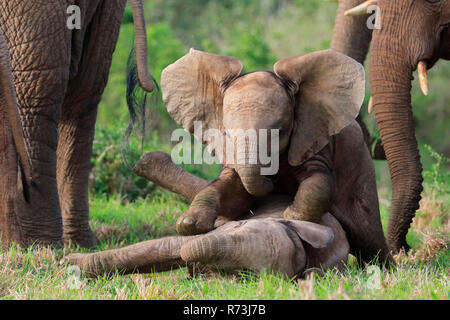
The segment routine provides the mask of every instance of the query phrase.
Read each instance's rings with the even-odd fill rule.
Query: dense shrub
[[[129,200],[134,200],[139,197],[143,197],[155,191],[155,185],[135,175],[132,171],[132,167],[139,159],[142,153],[135,139],[131,139],[129,146],[127,149],[121,144],[124,132],[123,128],[113,126],[109,127],[97,126],[96,131],[93,148],[93,154],[91,160],[92,168],[90,176],[90,189],[92,193],[99,195],[117,195]],[[151,142],[157,141],[157,137],[155,132],[155,140]],[[146,143],[147,146],[152,143]]]
[[[93,154],[91,160],[92,169],[90,175],[90,190],[93,195],[110,196],[116,196],[120,198],[124,201],[133,201],[139,198],[152,197],[161,193],[162,190],[149,181],[141,178],[133,173],[132,168],[144,153],[155,151],[163,151],[171,154],[171,144],[165,143],[161,143],[156,130],[142,142],[141,138],[137,135],[132,135],[127,143],[124,139],[125,128],[121,126],[97,126],[93,147]],[[193,174],[208,180],[214,179],[217,175],[220,169],[220,165],[181,165],[184,169]]]

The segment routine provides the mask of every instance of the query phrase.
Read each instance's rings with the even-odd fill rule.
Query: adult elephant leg
[[[86,106],[87,109],[85,113],[79,115],[74,119],[65,117],[59,124],[59,131],[61,142],[58,147],[58,168],[57,172],[59,193],[62,212],[64,231],[64,240],[70,240],[83,247],[91,247],[97,244],[97,240],[89,225],[88,177],[90,169],[90,160],[97,110],[97,106],[98,100],[92,99]]]
[[[30,163],[23,136],[23,130],[19,113],[17,101],[11,70],[10,55],[2,32],[0,30],[0,137],[0,181],[0,241],[4,247],[13,241],[19,243],[23,241],[21,230],[17,215],[15,200],[19,197],[25,197],[29,202],[29,187],[31,180],[30,167]],[[23,188],[22,193],[18,192],[19,185]],[[19,170],[23,179],[18,179]]]
[[[20,225],[17,215],[15,203],[17,197],[22,195],[17,193],[18,160],[17,153],[12,137],[11,128],[8,117],[8,113],[4,109],[6,102],[3,96],[2,88],[0,88],[0,173],[1,171],[0,180],[0,241],[4,247],[12,241],[19,243],[23,241]]]
[[[64,230],[64,239],[73,241],[83,247],[92,247],[98,242],[89,225],[89,211],[88,180],[98,104],[107,82],[113,54],[119,33],[125,2],[117,0],[108,1],[97,1],[97,7],[92,9],[96,10],[90,22],[86,24],[86,28],[74,33],[74,42],[72,55],[79,58],[76,65],[72,65],[71,69],[73,72],[63,106],[61,120],[59,124],[59,143],[57,153],[58,164],[57,169],[58,188],[62,210]],[[92,1],[88,4],[92,6]]]
[[[13,78],[15,83],[20,113],[24,131],[25,144],[31,159],[31,167],[33,174],[33,184],[30,188],[30,199],[29,203],[20,198],[17,202],[17,210],[18,222],[22,231],[24,245],[33,243],[48,244],[60,244],[62,237],[62,224],[56,179],[56,151],[58,139],[57,124],[59,120],[62,101],[66,90],[69,77],[70,56],[69,47],[70,31],[66,27],[66,15],[67,7],[64,2],[57,0],[43,1],[1,1],[0,24],[10,51]]]

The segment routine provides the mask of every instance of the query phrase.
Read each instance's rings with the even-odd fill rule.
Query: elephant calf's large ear
[[[308,243],[315,248],[324,248],[328,246],[332,242],[334,238],[334,234],[333,230],[329,227],[314,223],[305,221],[289,220],[284,220],[284,219],[280,221],[287,227],[296,232],[301,239]]]
[[[365,74],[363,66],[351,58],[333,50],[324,50],[283,60],[275,64],[274,69],[275,73],[290,84],[295,98],[295,116],[294,129],[292,134],[288,160],[291,166],[298,166],[314,154],[318,152],[329,143],[331,136],[337,134],[357,117],[364,98],[365,88]]]
[[[230,83],[241,74],[243,67],[242,63],[238,60],[233,58],[212,54],[191,49],[189,53],[164,69],[162,73],[161,82],[163,97],[167,109],[172,118],[186,130],[193,134],[194,130],[194,122],[201,121],[203,126],[203,130],[212,129],[212,128],[222,130],[222,118],[223,92]]]

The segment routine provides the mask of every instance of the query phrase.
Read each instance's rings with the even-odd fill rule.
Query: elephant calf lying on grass
[[[118,271],[122,273],[164,271],[187,266],[193,267],[194,263],[198,263],[210,270],[222,270],[228,272],[244,270],[281,272],[289,277],[303,276],[306,271],[319,269],[323,271],[332,268],[341,269],[346,263],[350,248],[344,231],[336,219],[329,213],[323,215],[319,224],[303,221],[287,220],[282,218],[282,213],[292,202],[293,198],[285,195],[274,194],[255,202],[250,214],[237,221],[226,221],[218,219],[216,223],[217,228],[203,235],[191,236],[176,236],[146,241],[123,248],[94,253],[70,255],[67,260],[71,264],[79,266],[87,275],[91,276]],[[143,156],[135,168],[136,173],[158,184],[191,200],[201,190],[207,186],[208,182],[190,174],[174,164],[169,155],[161,152],[153,152]]]

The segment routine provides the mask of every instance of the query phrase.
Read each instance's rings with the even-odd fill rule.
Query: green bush
[[[137,176],[133,173],[132,168],[139,159],[142,154],[137,139],[130,139],[130,144],[125,146],[122,143],[125,129],[113,126],[109,127],[97,126],[95,136],[91,161],[92,168],[90,176],[90,189],[93,194],[106,196],[117,195],[122,198],[133,201],[140,197],[145,197],[155,191],[155,185]],[[155,132],[154,138],[146,143],[146,147],[151,149],[152,145],[158,145],[157,133]]]
[[[125,129],[120,126],[97,126],[93,147],[93,154],[91,160],[90,188],[92,195],[111,197],[110,196],[118,197],[124,201],[134,201],[140,198],[153,197],[164,192],[154,184],[134,174],[132,169],[142,155],[148,152],[157,151],[163,151],[171,154],[171,144],[161,142],[158,135],[158,131],[155,131],[142,142],[141,138],[137,135],[132,135],[127,143],[124,139]],[[204,179],[211,180],[216,177],[220,169],[220,165],[181,165],[185,170]]]

